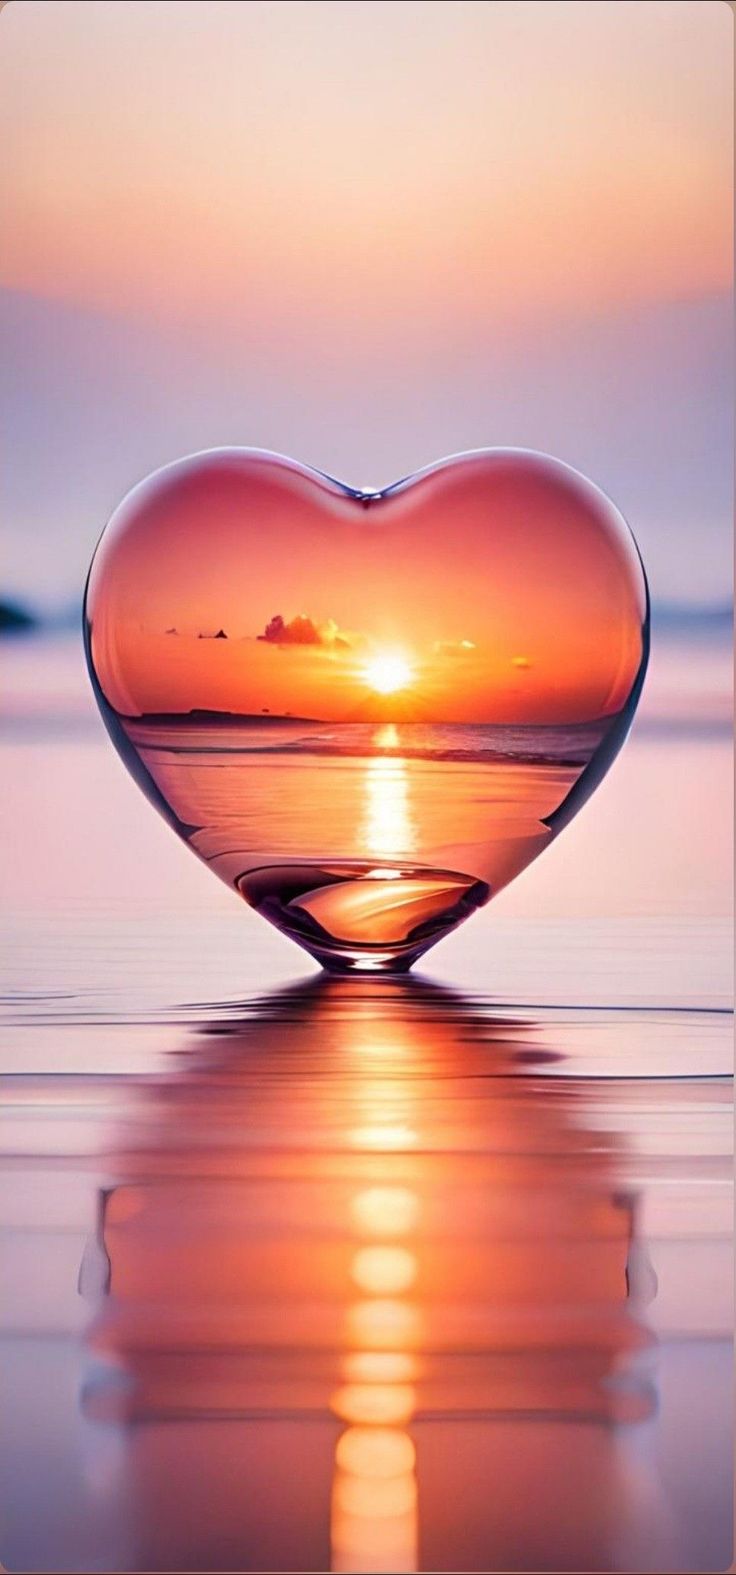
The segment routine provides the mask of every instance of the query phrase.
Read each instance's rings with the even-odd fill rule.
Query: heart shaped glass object
[[[649,645],[647,584],[634,540],[620,514],[598,489],[564,464],[524,450],[487,450],[454,457],[381,491],[356,490],[271,453],[231,449],[204,453],[164,468],[128,494],[106,529],[92,563],[85,602],[85,644],[93,686],[110,736],[139,785],[183,840],[255,909],[330,969],[402,970],[523,870],[573,817],[605,773],[626,736],[643,682]]]

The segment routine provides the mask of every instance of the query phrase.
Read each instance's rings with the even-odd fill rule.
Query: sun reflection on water
[[[604,1567],[610,1526],[600,1505],[627,1501],[616,1458],[616,1425],[648,1418],[653,1400],[643,1367],[649,1338],[637,1308],[646,1287],[636,1229],[637,1194],[618,1162],[615,1138],[585,1118],[580,1095],[539,1077],[534,1025],[470,1007],[422,982],[361,986],[330,980],[273,996],[253,1019],[215,1019],[177,1074],[155,1088],[146,1150],[131,1147],[128,1125],[108,1158],[119,1182],[101,1195],[95,1255],[87,1253],[84,1280],[97,1305],[87,1338],[94,1365],[83,1403],[85,1418],[125,1425],[141,1495],[135,1514],[150,1568],[177,1568],[189,1542],[182,1514],[216,1498],[233,1549],[263,1548],[275,1568],[296,1568],[282,1505],[297,1475],[304,1484],[303,1533],[324,1539],[328,1503],[331,1570],[385,1572],[450,1567],[434,1557],[457,1534],[481,1568],[489,1545],[504,1552],[522,1538],[527,1568],[538,1568],[537,1551],[564,1509],[579,1568]],[[516,1507],[525,1501],[527,1458],[546,1496],[531,1525]],[[434,1445],[440,1427],[451,1486],[444,1501]],[[255,1472],[258,1480],[258,1527],[240,1484]],[[166,1473],[148,1488],[149,1452],[155,1443]],[[169,1490],[184,1469],[190,1489],[185,1507]],[[494,1471],[475,1470],[476,1442]],[[167,1424],[187,1418],[186,1438]],[[510,1425],[520,1444],[505,1449]]]
[[[342,1382],[331,1398],[331,1411],[347,1425],[336,1446],[331,1512],[331,1569],[336,1572],[409,1572],[419,1568],[417,1483],[414,1444],[407,1430],[416,1411],[420,1363],[416,1352],[422,1338],[420,1307],[408,1297],[420,1272],[418,1257],[411,1244],[421,1216],[419,1199],[411,1186],[384,1185],[380,1181],[354,1192],[349,1211],[363,1242],[351,1255],[349,1276],[364,1298],[346,1309],[346,1350],[341,1365]],[[363,1084],[356,1097],[362,1114],[367,1111],[373,1124],[355,1128],[351,1138],[367,1151],[404,1149],[417,1135],[410,1123],[412,1108],[397,1109],[395,1086],[378,1080]],[[400,1059],[401,1045],[377,1035],[374,1049]]]
[[[356,1346],[343,1357],[344,1382],[332,1395],[331,1408],[338,1419],[349,1424],[338,1440],[335,1457],[331,1517],[332,1571],[359,1572],[415,1571],[418,1567],[418,1512],[414,1446],[407,1430],[416,1409],[417,1399],[413,1381],[420,1375],[416,1356],[404,1346],[417,1344],[419,1325],[418,1308],[398,1296],[412,1285],[418,1269],[416,1256],[406,1247],[377,1242],[354,1253],[350,1276],[368,1295],[348,1311],[347,1338]],[[376,1194],[406,1193],[398,1213],[390,1206],[385,1216],[393,1235],[410,1231],[419,1209],[406,1208],[406,1199],[416,1202],[408,1189],[368,1188],[354,1197],[352,1212],[363,1228],[381,1234],[382,1208],[376,1209]],[[393,1289],[396,1299],[384,1299],[384,1291]]]
[[[397,756],[380,754],[367,760],[365,772],[363,817],[359,830],[360,846],[369,857],[397,859],[412,856],[416,850],[416,828],[412,812],[409,777],[405,761]],[[395,724],[385,724],[377,729],[372,740],[374,747],[380,750],[397,749],[400,743],[399,734]]]

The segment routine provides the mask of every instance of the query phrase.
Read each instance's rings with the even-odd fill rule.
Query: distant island
[[[23,604],[9,599],[0,599],[0,633],[7,634],[29,632],[39,627],[39,622],[35,615]]]
[[[699,604],[672,602],[654,602],[652,606],[652,623],[654,631],[667,630],[688,632],[693,631],[728,630],[733,622],[734,612],[733,602],[725,599],[721,603]]]
[[[287,721],[300,724],[323,725],[319,719],[284,713],[272,713],[269,709],[256,713],[245,713],[203,708],[192,708],[188,711],[168,713],[145,713],[135,716],[123,716],[124,721],[156,725],[176,724],[185,721],[197,724],[203,724],[221,722],[257,724],[282,723]]]
[[[81,602],[77,600],[62,604],[50,611],[32,606],[20,598],[7,594],[0,597],[0,637],[13,637],[17,635],[27,635],[62,634],[81,629]]]

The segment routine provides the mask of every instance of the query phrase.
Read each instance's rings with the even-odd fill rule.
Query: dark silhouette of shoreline
[[[319,719],[288,713],[279,713],[267,711],[252,713],[242,713],[234,711],[203,708],[192,708],[187,711],[164,713],[144,713],[140,715],[123,716],[123,720],[143,724],[159,725],[176,724],[185,721],[189,723],[206,723],[227,722],[267,724],[287,721],[300,724],[327,725]]]

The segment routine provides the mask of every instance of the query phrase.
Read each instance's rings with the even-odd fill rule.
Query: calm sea
[[[729,652],[721,640],[660,643],[634,733],[599,791],[557,843],[404,981],[322,981],[313,966],[190,855],[138,794],[109,745],[88,693],[77,644],[33,640],[8,646],[3,713],[5,983],[2,1026],[2,1464],[6,1487],[0,1561],[13,1570],[714,1570],[731,1560],[732,1223]],[[479,752],[490,740],[473,728],[441,739],[441,747]],[[495,730],[494,751],[519,746]]]

